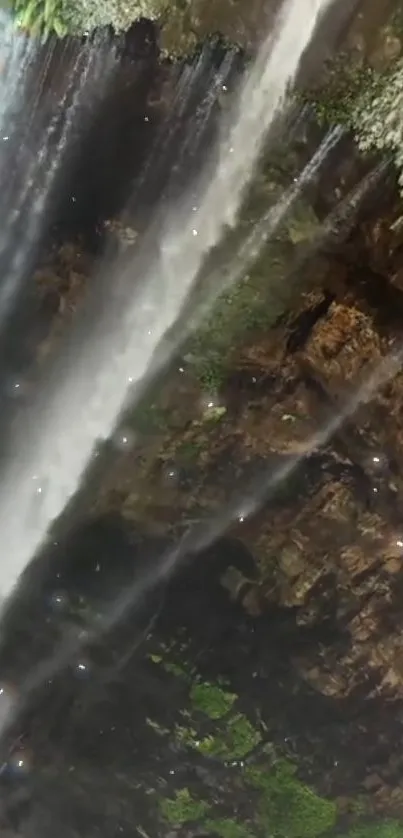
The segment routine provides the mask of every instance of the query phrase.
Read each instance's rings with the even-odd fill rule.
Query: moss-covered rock
[[[179,826],[192,821],[198,821],[205,816],[209,809],[209,805],[203,801],[198,800],[192,796],[186,787],[176,792],[175,797],[170,799],[168,798],[162,799],[160,805],[162,814],[166,821],[174,825]]]
[[[246,772],[247,781],[262,792],[259,807],[259,822],[263,833],[278,836],[278,838],[316,838],[330,830],[335,824],[337,816],[337,809],[334,802],[318,796],[314,791],[299,780],[295,774],[295,766],[285,761],[280,761],[268,772],[257,768],[248,768]]]
[[[403,834],[403,823],[390,819],[376,823],[364,821],[354,826],[348,831],[347,838],[402,838]]]
[[[236,699],[236,695],[227,691],[223,690],[220,686],[207,683],[197,683],[192,686],[190,697],[194,707],[207,715],[212,719],[218,719],[226,715],[232,707]]]

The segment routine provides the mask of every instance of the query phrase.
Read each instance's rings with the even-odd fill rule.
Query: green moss
[[[344,838],[403,838],[403,823],[392,819],[377,823],[363,822],[351,828]]]
[[[244,714],[238,714],[231,717],[223,726],[223,730],[216,734],[207,736],[197,744],[197,749],[202,753],[208,756],[213,756],[225,761],[238,760],[246,756],[261,740],[261,735],[251,724]]]
[[[260,801],[258,805],[258,822],[263,833],[272,835],[276,838],[316,838],[334,827],[336,820],[337,812],[336,805],[331,801],[320,797],[310,788],[299,780],[295,775],[295,767],[289,763],[282,761],[266,771],[256,768],[247,768],[245,774],[246,779],[253,787],[261,792]]]
[[[211,819],[207,820],[204,824],[204,828],[221,838],[254,838],[248,828],[232,819],[228,819],[224,818],[215,820]]]
[[[205,389],[211,392],[219,391],[225,378],[234,347],[243,335],[265,330],[271,326],[282,312],[283,307],[273,292],[284,277],[284,267],[282,262],[272,257],[266,249],[251,275],[244,278],[230,289],[220,295],[208,316],[189,341],[187,350],[192,360],[192,365],[197,376]]]
[[[179,826],[192,821],[198,821],[205,817],[210,808],[209,804],[205,802],[192,797],[188,789],[184,788],[175,793],[175,798],[171,799],[164,799],[160,801],[160,810],[165,820],[172,825]]]
[[[197,683],[193,685],[190,694],[190,698],[194,708],[207,715],[212,719],[219,719],[226,715],[231,709],[236,698],[236,695],[225,691],[218,686],[207,683]]]

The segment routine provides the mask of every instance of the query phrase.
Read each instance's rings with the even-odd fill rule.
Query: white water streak
[[[74,132],[79,129],[82,118],[82,105],[87,104],[96,83],[98,93],[100,84],[106,82],[110,67],[100,66],[99,54],[98,50],[85,48],[78,56],[71,73],[71,78],[56,113],[49,122],[38,153],[32,150],[32,161],[25,178],[23,187],[13,203],[13,208],[3,226],[3,233],[0,239],[0,256],[7,247],[15,225],[19,220],[22,213],[26,216],[26,224],[10,266],[0,285],[0,327],[1,327],[24,277],[24,270],[39,239],[54,190],[66,156],[70,149]]]
[[[179,545],[166,553],[161,559],[157,569],[154,564],[148,573],[129,590],[125,590],[116,602],[114,607],[104,620],[103,630],[107,631],[121,619],[125,612],[144,596],[146,592],[171,574],[179,563],[185,556],[205,549],[229,528],[234,522],[245,519],[259,510],[270,493],[290,477],[308,457],[325,446],[349,418],[353,416],[359,407],[369,402],[379,390],[386,384],[402,369],[403,359],[403,348],[386,356],[361,383],[351,388],[351,394],[332,418],[306,441],[304,451],[288,459],[286,463],[259,476],[249,487],[247,497],[238,491],[233,499],[214,516],[189,530]]]
[[[92,455],[97,440],[109,437],[115,426],[130,390],[130,381],[140,386],[148,371],[155,352],[167,331],[176,320],[193,286],[206,254],[219,242],[226,227],[235,223],[244,192],[252,175],[266,135],[283,105],[285,97],[298,69],[301,57],[312,36],[320,16],[330,5],[331,0],[286,0],[273,34],[263,45],[241,89],[231,128],[221,143],[215,168],[202,193],[196,218],[188,218],[186,206],[167,222],[160,246],[160,254],[143,274],[136,294],[130,286],[136,266],[115,281],[127,291],[121,302],[120,316],[109,321],[107,304],[113,305],[113,297],[106,302],[102,341],[93,340],[79,350],[54,397],[45,402],[42,427],[34,423],[28,439],[23,439],[8,473],[4,475],[0,500],[0,534],[6,553],[0,570],[0,591],[6,597],[14,587],[20,574],[42,542],[52,521],[60,514],[76,490]]]
[[[185,557],[205,549],[211,544],[237,520],[244,520],[260,508],[269,494],[286,480],[314,452],[324,447],[360,406],[369,402],[377,392],[401,370],[403,361],[403,348],[384,357],[371,373],[355,388],[336,414],[320,429],[307,440],[305,450],[288,459],[286,463],[274,470],[269,470],[250,485],[247,498],[241,497],[239,492],[217,515],[191,528],[182,539],[179,545],[163,554],[157,563],[151,562],[149,570],[131,586],[123,591],[105,617],[98,623],[97,630],[88,634],[85,642],[90,643],[109,631],[124,617],[128,610],[139,604],[147,593],[170,576]],[[10,724],[14,715],[23,707],[31,692],[68,664],[84,643],[74,632],[59,645],[54,654],[39,664],[27,676],[21,685],[18,696],[7,696],[7,701],[0,722],[0,732]]]
[[[13,126],[13,116],[20,103],[26,77],[27,70],[35,52],[35,43],[17,31],[14,23],[9,15],[4,10],[0,10],[0,140],[4,141],[4,137],[10,137]]]
[[[328,155],[340,140],[344,133],[342,127],[336,127],[329,130],[311,159],[304,168],[296,181],[274,205],[268,210],[254,227],[243,243],[234,257],[229,263],[211,274],[208,279],[208,291],[188,322],[186,331],[180,333],[180,343],[202,323],[203,319],[208,315],[214,303],[224,291],[241,281],[260,256],[265,245],[277,232],[300,197],[303,191],[315,178]]]

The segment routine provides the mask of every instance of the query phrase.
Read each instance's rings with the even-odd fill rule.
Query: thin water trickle
[[[208,314],[216,300],[222,292],[239,282],[242,278],[246,276],[251,267],[258,259],[265,245],[276,233],[302,194],[304,190],[315,178],[331,152],[341,139],[344,133],[343,128],[337,126],[329,130],[319,146],[296,180],[262,217],[242,243],[235,255],[228,263],[211,272],[208,278],[207,287],[202,288],[202,297],[193,308],[191,315],[178,337],[181,342],[193,331],[197,328]]]
[[[400,371],[403,361],[403,348],[386,356],[361,383],[335,414],[315,433],[306,442],[305,450],[288,459],[286,463],[261,475],[250,484],[245,492],[237,493],[216,515],[190,528],[178,545],[161,555],[157,564],[153,563],[132,586],[126,587],[99,623],[95,632],[86,635],[87,642],[111,630],[124,616],[128,610],[140,602],[149,589],[171,575],[179,563],[187,556],[204,550],[217,540],[236,521],[242,523],[259,509],[270,494],[299,468],[303,461],[316,451],[324,447],[349,417],[353,415],[359,406],[371,400],[376,392]],[[18,692],[13,695],[13,703],[9,702],[0,718],[0,734],[11,722],[15,714],[22,708],[32,692],[57,672],[65,667],[83,644],[79,638],[67,635],[54,653],[28,673]]]
[[[2,229],[0,237],[0,260],[16,236],[16,245],[10,261],[6,266],[0,286],[0,324],[1,328],[24,278],[25,269],[40,238],[58,184],[58,180],[73,145],[74,138],[83,130],[84,112],[96,91],[98,96],[101,86],[106,84],[113,65],[112,61],[106,61],[98,46],[85,45],[78,54],[70,73],[70,80],[58,106],[41,135],[39,147],[29,148],[30,163],[27,170],[20,173],[20,184],[19,189],[7,191],[1,203]],[[23,223],[22,233],[18,231]]]
[[[196,213],[189,212],[187,200],[167,214],[151,251],[140,252],[133,263],[115,271],[113,290],[106,290],[102,315],[61,367],[60,381],[53,392],[44,393],[37,415],[33,414],[24,434],[17,440],[11,463],[3,478],[0,497],[0,534],[8,549],[0,570],[0,591],[4,597],[12,591],[22,571],[41,544],[52,521],[61,513],[79,485],[97,441],[111,436],[128,396],[133,398],[147,375],[155,352],[164,336],[176,321],[196,280],[205,257],[220,240],[227,227],[235,224],[244,194],[254,170],[266,136],[277,117],[320,17],[330,5],[331,0],[285,0],[273,32],[263,45],[242,86],[230,119],[224,130],[205,179],[200,179]]]

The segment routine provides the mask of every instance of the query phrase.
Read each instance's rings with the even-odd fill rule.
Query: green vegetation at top
[[[65,10],[63,0],[11,0],[11,8],[15,18],[17,26],[34,37],[41,37],[45,40],[52,34],[56,34],[57,37],[62,38],[66,36],[69,32],[69,27],[65,15]]]
[[[82,35],[103,27],[110,26],[117,32],[126,31],[137,19],[146,18],[152,20],[161,19],[168,6],[167,0],[10,0],[10,5],[18,26],[32,35],[45,38],[52,34],[62,38],[68,35]]]
[[[355,66],[347,56],[341,56],[330,65],[324,76],[324,83],[317,89],[304,91],[301,95],[303,101],[312,105],[321,124],[329,125],[340,124],[345,125],[352,133],[362,154],[376,153],[393,160],[398,174],[399,186],[403,190],[403,59],[399,57],[393,61],[383,70],[376,70],[369,65]]]

